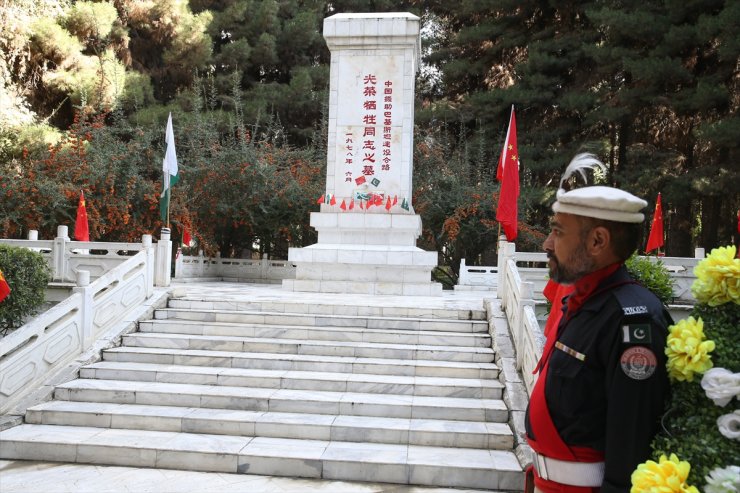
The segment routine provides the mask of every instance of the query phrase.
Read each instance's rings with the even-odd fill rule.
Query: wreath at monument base
[[[690,317],[671,326],[666,348],[669,375],[672,382],[672,390],[667,412],[662,421],[663,429],[655,438],[652,444],[654,459],[639,465],[632,476],[632,493],[639,493],[652,491],[699,493],[695,484],[703,485],[704,493],[740,492],[740,409],[737,402],[740,397],[740,260],[736,256],[736,247],[715,248],[695,269],[696,280],[692,286],[692,292],[698,302],[692,311]]]

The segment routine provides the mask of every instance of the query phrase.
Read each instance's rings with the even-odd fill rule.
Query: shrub
[[[11,293],[0,304],[0,334],[5,335],[21,326],[28,318],[36,313],[45,300],[45,290],[50,277],[50,271],[46,261],[40,254],[25,248],[21,248],[4,245],[0,245],[0,268],[10,287]]]
[[[625,263],[627,269],[632,277],[642,285],[651,291],[660,299],[662,303],[667,304],[673,300],[673,281],[669,272],[660,260],[654,262],[645,257],[639,257],[634,253]]]

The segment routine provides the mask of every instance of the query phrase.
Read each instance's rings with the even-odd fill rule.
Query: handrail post
[[[146,255],[146,286],[147,298],[152,297],[154,290],[155,264],[155,251],[154,249],[152,235],[148,234],[144,234],[142,237],[142,247]]]
[[[159,287],[168,287],[171,282],[171,269],[172,243],[170,239],[170,228],[162,228],[161,230],[160,239],[157,244],[156,256],[155,279],[155,285]]]
[[[498,277],[497,294],[498,298],[504,300],[505,298],[505,292],[507,288],[506,283],[506,266],[507,260],[515,254],[515,244],[507,242],[505,236],[501,236],[499,239],[498,256]]]
[[[68,236],[68,226],[57,226],[57,237],[53,240],[52,253],[53,262],[52,271],[52,279],[55,281],[63,281],[67,280],[66,276],[68,263],[67,248],[67,244],[70,240]]]
[[[93,325],[94,303],[92,296],[92,291],[90,287],[90,272],[85,270],[78,270],[76,273],[76,286],[72,291],[81,295],[81,315],[80,340],[83,350],[88,347],[94,342]]]

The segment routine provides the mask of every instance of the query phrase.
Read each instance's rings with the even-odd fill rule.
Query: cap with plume
[[[647,205],[645,201],[627,192],[614,187],[600,186],[587,186],[570,190],[567,181],[578,173],[586,182],[588,178],[587,171],[598,169],[605,172],[606,167],[595,155],[587,153],[583,153],[575,156],[568,165],[561,179],[555,202],[552,207],[554,212],[571,214],[619,222],[638,223],[644,221],[644,215],[638,212]]]

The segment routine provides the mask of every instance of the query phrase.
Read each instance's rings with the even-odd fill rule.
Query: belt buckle
[[[545,480],[549,480],[549,476],[547,470],[546,462],[545,457],[541,455],[534,451],[535,464],[535,468],[538,474],[541,478]]]

